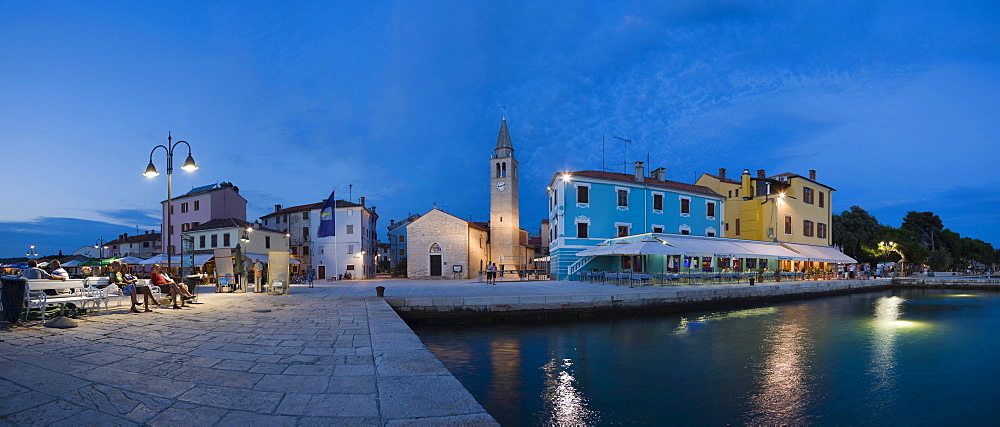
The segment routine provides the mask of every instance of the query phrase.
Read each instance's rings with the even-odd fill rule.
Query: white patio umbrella
[[[620,255],[683,255],[684,253],[676,248],[658,241],[643,241],[639,242],[614,245],[611,249],[611,254]]]
[[[128,256],[121,258],[117,259],[117,261],[130,265],[137,265],[145,261],[144,259],[133,256]]]

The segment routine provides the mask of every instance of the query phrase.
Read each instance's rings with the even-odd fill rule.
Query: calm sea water
[[[453,326],[416,325],[414,329],[427,346],[502,425],[592,425],[853,424],[994,425],[1000,421],[1000,293],[977,291],[899,290],[833,297],[740,310],[707,311],[607,321],[529,325],[518,324]]]

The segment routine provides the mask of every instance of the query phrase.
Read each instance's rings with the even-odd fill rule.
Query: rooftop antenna
[[[349,197],[348,202],[353,202],[352,191],[353,185],[351,184],[349,184]]]
[[[623,142],[624,151],[623,160],[624,158],[623,165],[623,173],[628,173],[627,168],[628,164],[627,159],[627,144],[632,142],[632,140],[616,136],[612,137]]]
[[[605,136],[606,135],[602,134],[602,171],[607,171],[605,164]]]
[[[502,109],[502,119],[505,120],[505,111],[507,107],[505,105],[501,107]]]

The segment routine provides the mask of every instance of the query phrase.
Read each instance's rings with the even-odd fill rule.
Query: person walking
[[[259,292],[263,292],[264,285],[262,280],[263,270],[263,265],[259,259],[253,265],[254,278],[255,282],[255,289]]]
[[[310,288],[314,288],[314,269],[310,268],[307,272],[307,279],[308,287]]]

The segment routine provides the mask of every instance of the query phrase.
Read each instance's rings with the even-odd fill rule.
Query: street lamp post
[[[95,248],[99,249],[99,259],[103,259],[103,250],[107,248],[106,243],[108,242],[102,237],[95,241]]]
[[[30,259],[36,259],[38,258],[38,254],[34,245],[30,245],[28,252],[26,253],[26,257]]]
[[[188,155],[181,169],[188,171],[194,171],[198,168],[191,154],[191,147],[189,143],[182,140],[172,143],[172,137],[168,131],[168,143],[165,145],[157,145],[151,151],[148,165],[144,174],[147,177],[151,178],[159,175],[153,163],[152,158],[153,154],[158,148],[162,148],[166,151],[167,173],[167,199],[166,230],[160,230],[166,232],[167,237],[165,250],[167,253],[167,271],[169,275],[171,265],[171,257],[172,253],[171,246],[172,189],[173,156],[175,148],[182,143],[186,145],[188,149]]]

